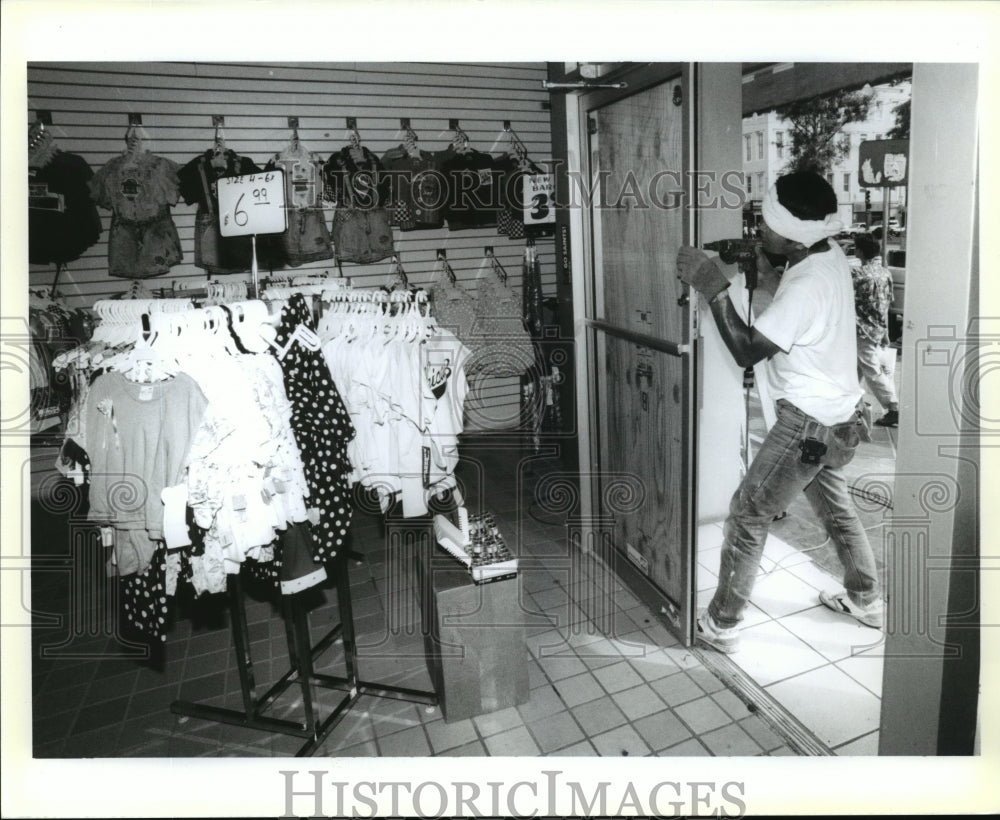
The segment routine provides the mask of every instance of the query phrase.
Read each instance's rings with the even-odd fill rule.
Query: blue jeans
[[[741,621],[757,575],[769,526],[776,516],[784,512],[797,493],[802,489],[833,543],[844,568],[844,586],[853,602],[864,607],[880,598],[877,571],[871,546],[849,495],[846,481],[841,468],[850,461],[860,440],[858,417],[829,428],[783,399],[777,402],[777,418],[732,499],[725,525],[718,586],[708,610],[720,627],[734,627]],[[807,438],[826,444],[826,452],[816,464],[803,463],[800,445]]]

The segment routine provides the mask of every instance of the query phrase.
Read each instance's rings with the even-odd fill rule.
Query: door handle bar
[[[621,328],[601,320],[591,319],[585,319],[586,326],[604,332],[608,334],[660,352],[679,357],[687,355],[691,352],[691,346],[687,344],[679,344],[646,334]]]

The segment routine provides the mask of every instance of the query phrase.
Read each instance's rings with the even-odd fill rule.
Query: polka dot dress
[[[122,578],[122,600],[127,620],[137,629],[150,638],[166,641],[165,627],[168,609],[168,601],[166,587],[166,548],[161,544],[154,553],[149,567],[142,574],[133,574]]]
[[[304,471],[310,494],[307,505],[319,510],[319,520],[312,525],[313,558],[316,563],[324,563],[333,558],[344,545],[352,514],[350,477],[351,467],[347,454],[347,445],[355,436],[354,426],[332,379],[325,358],[320,350],[312,351],[296,341],[280,361],[287,395],[292,406],[291,426],[302,456]],[[300,324],[315,332],[312,315],[302,294],[294,294],[282,311],[276,341],[283,349]]]

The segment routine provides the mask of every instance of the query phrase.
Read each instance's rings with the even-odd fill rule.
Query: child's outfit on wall
[[[318,159],[303,145],[296,140],[268,162],[266,170],[281,169],[284,175],[287,227],[280,239],[285,264],[296,266],[308,262],[333,258],[331,239],[322,205],[323,188],[322,161]]]
[[[212,148],[183,165],[178,173],[180,193],[186,204],[198,203],[195,224],[194,264],[212,275],[228,274],[250,270],[252,261],[252,240],[251,236],[223,237],[219,226],[217,180],[222,177],[239,176],[263,172],[252,160],[229,150],[217,154]],[[270,262],[268,247],[269,237],[259,237],[257,245],[258,259],[266,265]]]
[[[143,150],[128,152],[111,160],[101,168],[89,183],[92,198],[100,206],[113,211],[109,240],[109,274],[116,277],[139,279],[162,275],[183,260],[180,242],[170,209],[180,199],[178,166],[172,161]]]

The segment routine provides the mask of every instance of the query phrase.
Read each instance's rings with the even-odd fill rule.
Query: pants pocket
[[[824,465],[833,468],[842,467],[851,461],[861,440],[861,436],[859,430],[860,424],[854,421],[828,428],[828,433],[826,437],[827,451],[822,460]]]

